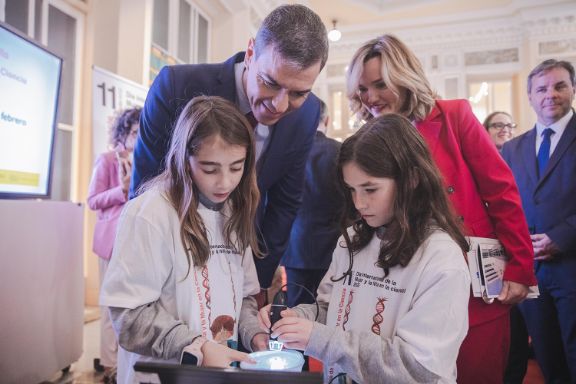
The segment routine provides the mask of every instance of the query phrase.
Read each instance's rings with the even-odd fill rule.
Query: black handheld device
[[[282,318],[280,313],[288,308],[286,303],[287,301],[286,292],[280,290],[275,294],[273,302],[270,309],[270,334],[273,325]]]

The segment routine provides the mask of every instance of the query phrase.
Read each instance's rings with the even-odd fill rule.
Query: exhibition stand
[[[244,370],[237,368],[217,369],[219,368],[207,368],[185,365],[145,362],[137,362],[134,367],[137,372],[150,373],[157,373],[162,384],[188,384],[192,383],[213,384],[320,384],[323,382],[321,373],[299,372],[271,371],[262,371]]]
[[[80,358],[82,352],[84,301],[83,254],[83,206],[69,202],[25,200],[0,200],[0,370],[2,383],[34,384],[51,379],[57,372],[68,367]]]

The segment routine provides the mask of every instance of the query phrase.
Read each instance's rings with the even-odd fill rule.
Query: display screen
[[[0,198],[26,198],[49,197],[52,156],[60,82],[62,60],[38,44],[25,37],[4,23],[0,23]]]

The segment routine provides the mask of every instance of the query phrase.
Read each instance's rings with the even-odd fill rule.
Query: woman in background
[[[516,304],[510,308],[510,347],[507,365],[504,380],[504,384],[522,383],[527,370],[528,359],[530,352],[528,333],[525,322],[520,311]],[[488,115],[483,123],[484,126],[499,151],[501,151],[504,144],[513,138],[516,126],[510,114],[500,111],[495,111]]]
[[[471,297],[469,304],[470,328],[458,355],[458,383],[502,383],[509,347],[509,305],[522,301],[528,293],[528,286],[536,284],[533,268],[533,250],[517,187],[510,169],[502,159],[466,100],[440,100],[432,90],[420,62],[412,51],[395,36],[383,35],[366,43],[356,52],[348,69],[347,80],[348,96],[353,111],[366,120],[389,113],[398,113],[408,118],[424,138],[436,163],[442,174],[446,190],[464,227],[466,235],[500,240],[510,259],[504,272],[503,287],[497,301],[489,305],[480,298]]]
[[[488,115],[484,121],[483,124],[490,137],[500,152],[505,143],[513,138],[516,126],[518,126],[514,123],[511,115],[502,111],[495,111]]]
[[[87,202],[90,209],[97,211],[97,220],[95,226],[93,241],[93,250],[99,257],[99,266],[100,284],[102,282],[107,270],[113,247],[118,219],[121,211],[127,199],[131,174],[132,155],[139,127],[140,107],[122,111],[115,120],[110,130],[110,145],[113,149],[98,156],[96,160],[89,188]],[[96,367],[102,366],[105,372],[104,381],[108,383],[114,383],[117,360],[117,342],[107,308],[102,307],[101,315],[100,361],[95,363]]]

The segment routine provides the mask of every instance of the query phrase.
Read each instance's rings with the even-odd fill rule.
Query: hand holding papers
[[[472,290],[474,297],[482,297],[485,302],[490,303],[499,295],[503,285],[503,277],[508,258],[501,243],[497,239],[492,239],[476,237],[468,237],[470,245],[470,249],[467,255],[472,284]],[[530,286],[527,299],[539,297],[538,286]]]

